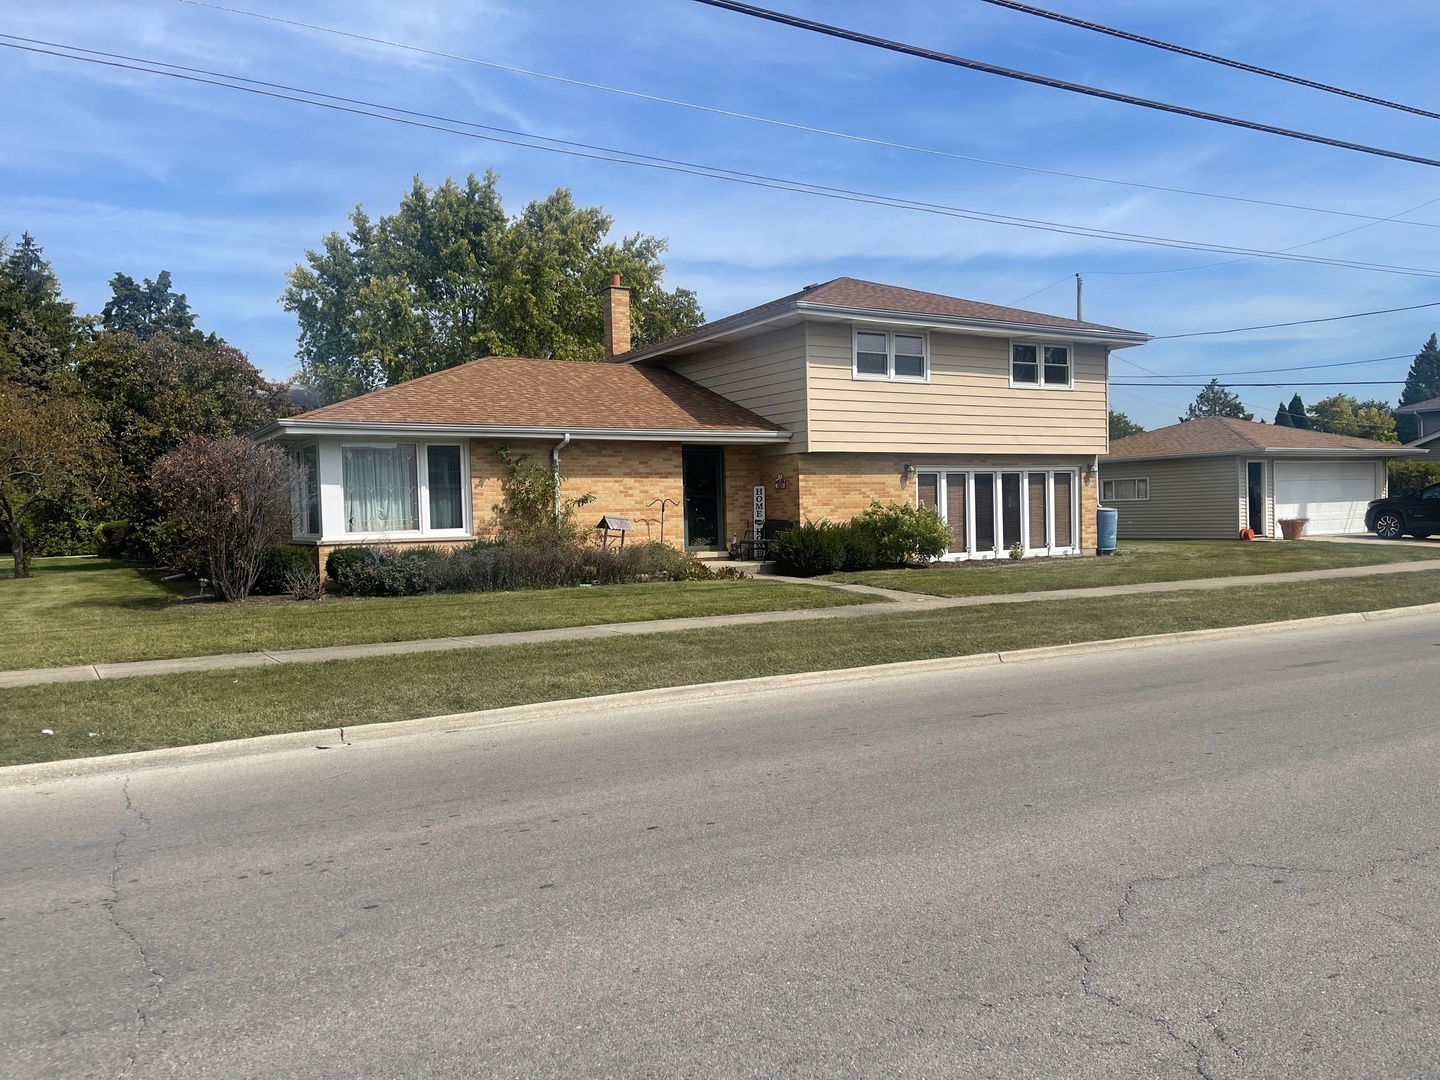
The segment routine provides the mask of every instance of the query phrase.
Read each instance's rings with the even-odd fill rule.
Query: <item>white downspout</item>
[[[571,433],[564,433],[563,439],[552,448],[551,453],[552,474],[555,486],[554,513],[558,522],[561,512],[560,475],[560,455],[562,450],[569,446],[572,440]]]

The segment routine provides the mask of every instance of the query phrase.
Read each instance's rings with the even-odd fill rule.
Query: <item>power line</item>
[[[1378,224],[1390,222],[1429,229],[1440,228],[1440,223],[1401,220],[1403,214],[1384,217],[1351,211],[1119,179],[1008,162],[855,134],[662,96],[491,61],[313,23],[197,0],[177,0],[179,3],[328,34],[434,57],[646,101],[874,146],[1043,175],[1137,189],[1365,220]]]
[[[1440,119],[1440,113],[1374,96],[1361,93],[1174,44],[1010,0],[984,0],[986,3],[1136,43],[1235,69],[1375,105],[1433,119]]]
[[[1297,383],[1288,381],[1277,383],[1224,383],[1225,390],[1235,386],[1268,386],[1272,389],[1283,389],[1288,386],[1404,386],[1405,379],[1345,379],[1338,382],[1320,383]],[[1175,386],[1183,386],[1189,388],[1210,386],[1210,383],[1171,383]],[[1155,383],[1112,383],[1112,386],[1155,386]]]
[[[1181,250],[1206,251],[1427,278],[1440,277],[1440,270],[1258,251],[1253,249],[1128,233],[975,210],[672,159],[467,121],[224,73],[0,33],[0,46],[59,58],[168,77],[326,109],[499,144],[545,151],[584,159],[611,162],[866,205],[873,205],[959,219],[1073,236]],[[450,124],[478,130],[460,130]]]
[[[699,3],[800,29],[919,58],[1111,101],[1356,152],[1440,168],[1440,160],[1380,148],[1154,100],[992,64],[871,35],[731,0],[694,0]]]
[[[1359,366],[1412,358],[1412,354],[1401,354],[1394,356],[1382,357],[1356,361],[1334,362],[1262,369],[1248,369],[1219,372],[1191,373],[1157,376],[1170,379],[1199,378],[1222,378],[1235,375],[1249,375],[1298,371],[1310,371],[1319,369],[1354,366]],[[1130,376],[1117,376],[1121,378],[1133,378]]]
[[[1340,321],[1385,314],[1440,307],[1440,301],[1422,304],[1319,318],[1225,329],[1153,336],[1152,340],[1170,340],[1203,336],[1212,336],[1266,329]]]
[[[1075,274],[1068,274],[1060,279],[1040,289],[1038,289],[1012,302],[1010,306],[1014,306],[1042,293],[1046,292],[1059,285],[1074,279]]]
[[[1387,218],[1378,218],[1371,222],[1286,248],[1273,250],[1270,255],[1283,255],[1348,235],[1387,221],[1394,221],[1440,201],[1440,196],[1401,211]],[[1192,266],[1144,271],[1085,271],[1093,275],[1112,276],[1146,276],[1160,274],[1178,273],[1233,265],[1253,260],[1254,255],[1241,258]]]

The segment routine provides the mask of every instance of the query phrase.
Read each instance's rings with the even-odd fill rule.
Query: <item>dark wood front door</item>
[[[701,549],[717,549],[727,546],[723,536],[724,523],[723,516],[723,449],[719,447],[682,447],[683,491],[686,547]]]

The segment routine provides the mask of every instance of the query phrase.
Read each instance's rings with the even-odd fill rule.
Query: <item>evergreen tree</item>
[[[1275,418],[1273,422],[1275,426],[1294,427],[1288,407],[1284,401],[1280,401]]]
[[[1298,391],[1291,399],[1288,410],[1292,425],[1297,428],[1310,429],[1312,426],[1307,409]]]
[[[59,283],[41,248],[30,234],[24,233],[19,244],[11,248],[0,237],[0,379],[43,390],[64,370],[78,341],[84,323],[75,317],[74,304],[63,300]]]
[[[1440,397],[1440,343],[1433,332],[1420,351],[1414,358],[1399,400],[1401,407]],[[1398,436],[1402,442],[1409,442],[1418,437],[1418,424],[1415,417],[1408,415],[1396,416],[1396,427]]]
[[[160,333],[165,333],[184,343],[198,345],[205,341],[205,335],[195,328],[196,315],[190,310],[186,296],[173,291],[169,270],[162,270],[154,281],[145,278],[142,285],[124,273],[116,273],[110,282],[112,296],[103,309],[101,323],[104,330],[112,332],[128,332],[143,342]]]
[[[1217,378],[1212,378],[1210,382],[1200,390],[1195,401],[1188,406],[1186,416],[1182,417],[1182,421],[1211,417],[1227,417],[1250,421],[1254,420],[1253,414],[1244,408],[1243,402],[1219,383]]]

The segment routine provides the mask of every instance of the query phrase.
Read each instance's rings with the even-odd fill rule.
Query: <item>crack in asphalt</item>
[[[1147,1013],[1100,989],[1096,984],[1099,962],[1095,955],[1107,935],[1126,925],[1128,915],[1137,902],[1137,894],[1146,886],[1200,878],[1218,869],[1230,868],[1263,871],[1269,873],[1298,873],[1340,876],[1359,879],[1375,877],[1381,867],[1392,865],[1414,865],[1440,852],[1440,843],[1410,853],[1371,861],[1363,871],[1346,871],[1330,867],[1285,865],[1227,859],[1205,864],[1191,870],[1171,875],[1144,875],[1125,882],[1114,916],[1098,927],[1090,937],[1066,937],[1067,942],[1080,961],[1079,981],[1083,994],[1156,1027],[1194,1055],[1193,1069],[1204,1080],[1217,1080],[1208,1065],[1212,1054],[1206,1047],[1176,1030],[1171,1019]],[[1224,998],[1200,1019],[1208,1026],[1218,1046],[1229,1053],[1238,1064],[1244,1060],[1240,1048],[1232,1042],[1218,1016],[1229,1000]],[[1401,919],[1376,911],[1397,922]]]
[[[1331,868],[1291,866],[1224,859],[1182,873],[1169,875],[1145,875],[1128,880],[1123,887],[1121,899],[1112,918],[1098,928],[1090,938],[1067,938],[1068,944],[1081,960],[1079,979],[1083,993],[1140,1020],[1153,1025],[1188,1051],[1193,1058],[1192,1067],[1201,1080],[1217,1080],[1209,1065],[1213,1053],[1200,1043],[1177,1030],[1171,1018],[1149,1014],[1098,988],[1095,983],[1099,963],[1094,954],[1106,936],[1126,924],[1128,914],[1137,902],[1137,893],[1146,886],[1199,878],[1221,868],[1237,868],[1270,872],[1329,874],[1337,872]],[[1223,999],[1217,1006],[1202,1018],[1214,1034],[1216,1042],[1238,1061],[1242,1058],[1239,1048],[1231,1044],[1217,1017],[1225,1003]]]
[[[112,856],[113,865],[109,879],[110,897],[102,901],[112,925],[134,948],[139,962],[146,972],[151,984],[149,997],[137,1003],[135,1011],[137,1024],[135,1045],[128,1054],[119,1076],[127,1075],[136,1062],[139,1042],[149,1023],[149,1009],[157,1003],[161,995],[164,978],[151,961],[146,947],[133,930],[123,924],[117,912],[120,896],[120,872],[123,866],[121,850],[129,838],[130,830],[122,824],[115,843]],[[136,806],[129,793],[131,778],[127,775],[122,789],[126,822],[132,815],[148,830],[152,825],[150,818]]]

